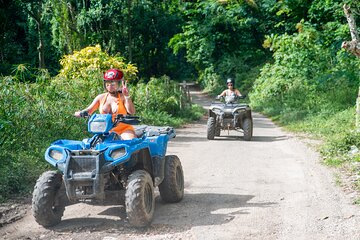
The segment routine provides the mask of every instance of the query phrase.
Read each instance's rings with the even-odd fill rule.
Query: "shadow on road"
[[[184,143],[193,142],[199,142],[208,141],[206,137],[206,136],[201,137],[193,136],[179,136],[179,135],[173,140],[171,140],[175,143],[179,142],[180,143],[186,142]]]
[[[268,142],[281,141],[289,139],[289,136],[283,135],[279,136],[253,136],[252,140],[250,141],[255,142]]]
[[[186,193],[183,200],[180,203],[170,204],[162,202],[159,196],[156,199],[156,206],[153,223],[148,227],[141,229],[132,228],[126,219],[126,214],[124,206],[120,205],[110,207],[98,214],[98,217],[78,218],[74,218],[66,219],[51,229],[56,232],[75,232],[92,231],[96,232],[100,231],[125,233],[140,234],[146,233],[149,234],[160,232],[158,228],[166,226],[167,233],[184,231],[196,226],[215,225],[220,225],[232,221],[238,215],[245,214],[249,214],[249,208],[265,208],[275,204],[274,202],[248,202],[255,197],[251,195],[224,194],[208,193]],[[105,217],[117,217],[119,219],[110,219]]]
[[[253,136],[249,142],[268,142],[281,141],[289,139],[289,137],[285,135],[280,135],[282,136]],[[227,136],[214,137],[216,138],[212,141],[240,141],[247,142],[244,140],[242,135],[238,136],[234,135],[225,135]]]
[[[182,201],[176,204],[167,204],[159,202],[157,206],[157,211],[155,214],[155,218],[161,218],[161,222],[165,222],[170,225],[194,227],[194,226],[215,225],[220,225],[228,222],[234,219],[237,215],[244,214],[249,214],[248,208],[264,208],[276,204],[272,202],[256,203],[250,203],[249,201],[255,197],[252,195],[223,194],[211,193],[187,193]],[[166,218],[164,215],[166,212]]]
[[[222,132],[220,136],[214,138],[214,140],[208,140],[205,134],[203,135],[205,136],[198,136],[190,134],[184,134],[176,136],[176,137],[172,142],[172,146],[182,146],[187,145],[191,142],[196,142],[217,141],[241,141],[246,142],[244,138],[242,133],[237,133],[231,130],[229,135],[226,134],[228,133],[223,133]],[[286,135],[272,136],[262,136],[254,135],[249,142],[268,142],[281,141],[289,139],[290,137]]]

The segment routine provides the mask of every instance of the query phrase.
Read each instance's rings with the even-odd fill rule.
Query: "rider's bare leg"
[[[124,131],[122,134],[121,132],[121,136],[122,140],[132,140],[130,139],[136,138],[135,132],[131,130],[128,130]]]

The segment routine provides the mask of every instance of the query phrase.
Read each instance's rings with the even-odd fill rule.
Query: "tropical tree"
[[[184,50],[186,51],[186,57],[189,62],[194,65],[199,74],[201,82],[209,89],[216,89],[226,77],[232,76],[240,79],[244,79],[244,73],[251,72],[254,66],[262,62],[265,54],[261,47],[262,39],[258,26],[261,25],[258,18],[259,10],[257,5],[249,4],[249,1],[201,1],[194,3],[187,3],[184,11],[186,22],[181,33],[175,35],[170,41],[170,45],[176,54]]]
[[[350,41],[344,41],[342,44],[342,48],[346,49],[347,50],[353,54],[358,57],[360,57],[360,40],[359,35],[357,31],[356,22],[352,13],[351,7],[345,4],[344,4],[343,8],[349,27],[352,40]],[[357,129],[360,129],[360,86],[359,89],[356,104],[356,125]]]
[[[45,36],[44,29],[44,17],[43,19],[44,11],[44,4],[45,6],[47,0],[27,0],[21,1],[17,0],[17,4],[21,7],[25,14],[29,16],[35,23],[37,32],[38,48],[37,46],[38,56],[38,66],[41,70],[45,68],[45,51],[44,34]]]

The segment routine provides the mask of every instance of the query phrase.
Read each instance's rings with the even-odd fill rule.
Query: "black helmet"
[[[230,82],[231,83],[233,84],[234,87],[235,83],[234,79],[230,78],[228,78],[226,82],[227,86]]]

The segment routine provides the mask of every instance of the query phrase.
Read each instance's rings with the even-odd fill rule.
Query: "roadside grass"
[[[360,135],[360,131],[355,130],[355,108],[350,108],[342,111],[333,113],[329,112],[311,116],[299,121],[285,122],[281,122],[281,117],[277,119],[283,126],[287,130],[297,133],[303,133],[312,138],[320,140],[321,143],[317,147],[323,158],[323,163],[328,166],[345,171],[346,175],[347,183],[337,178],[336,182],[341,185],[346,184],[350,185],[354,190],[358,192],[358,197],[353,203],[360,204]]]

